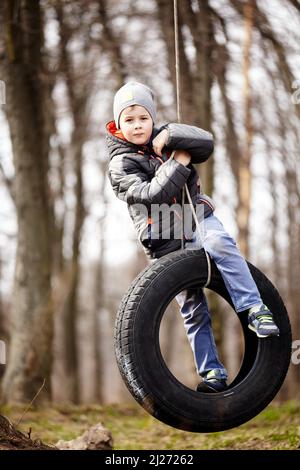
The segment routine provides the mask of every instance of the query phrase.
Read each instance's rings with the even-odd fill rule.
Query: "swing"
[[[157,419],[176,428],[192,432],[213,432],[226,430],[245,423],[263,410],[271,401],[279,390],[285,378],[290,363],[291,345],[291,329],[287,312],[279,293],[263,273],[249,262],[249,268],[264,303],[268,305],[280,330],[280,336],[260,339],[249,330],[246,312],[235,313],[240,321],[244,336],[245,352],[239,372],[233,381],[225,391],[217,393],[203,393],[192,390],[177,380],[167,367],[162,355],[159,342],[159,329],[162,318],[167,307],[179,292],[189,288],[206,287],[219,295],[233,307],[231,299],[219,271],[204,249],[177,251],[158,259],[138,275],[123,298],[117,314],[115,330],[115,347],[117,363],[125,384],[138,403]],[[177,4],[174,0],[177,100],[177,114],[180,122],[179,98],[178,67]],[[185,190],[191,204],[187,187]]]

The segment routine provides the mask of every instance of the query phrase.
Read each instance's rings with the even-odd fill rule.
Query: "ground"
[[[163,450],[175,449],[180,450],[241,449],[268,449],[277,450],[286,449],[293,450],[300,449],[300,403],[288,402],[282,405],[272,404],[256,418],[237,428],[224,432],[205,434],[197,434],[177,430],[161,423],[149,415],[140,407],[136,404],[104,406],[61,406],[35,409],[28,412],[23,419],[18,429],[27,435],[31,427],[31,440],[40,439],[46,444],[53,445],[60,439],[69,440],[79,436],[91,426],[100,422],[111,431],[114,441],[114,450],[136,450],[143,449],[152,450],[156,449]],[[23,412],[24,407],[6,407],[1,408],[1,414],[7,417],[11,422],[16,423]]]

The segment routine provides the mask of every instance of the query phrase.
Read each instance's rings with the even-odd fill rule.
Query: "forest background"
[[[45,379],[38,401],[56,404],[124,404],[131,401],[115,364],[113,344],[113,325],[120,301],[133,279],[148,263],[138,243],[125,204],[115,198],[107,178],[108,153],[105,144],[105,125],[112,117],[112,102],[115,91],[126,81],[135,80],[148,84],[156,94],[159,123],[176,122],[176,104],[173,2],[166,0],[133,1],[123,0],[4,0],[0,6],[0,278],[1,401],[5,404],[30,402]],[[206,164],[196,166],[206,193],[212,196],[217,206],[216,214],[237,239],[243,254],[272,280],[285,302],[291,319],[293,334],[293,352],[290,370],[277,401],[299,400],[300,380],[300,308],[298,298],[300,279],[300,158],[300,78],[299,74],[300,6],[299,1],[179,0],[179,44],[182,121],[213,131],[216,151]],[[162,327],[161,341],[164,357],[173,374],[193,389],[197,381],[191,353],[177,308],[172,303]],[[241,362],[243,343],[239,323],[228,306],[214,296],[209,295],[218,350],[233,379]]]

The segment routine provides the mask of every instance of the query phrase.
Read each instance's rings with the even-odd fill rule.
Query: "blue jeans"
[[[203,220],[203,241],[195,231],[193,240],[186,243],[186,249],[199,249],[203,247],[214,261],[223,279],[225,285],[230,295],[236,311],[240,312],[248,309],[262,301],[258,290],[247,265],[238,248],[235,241],[226,231],[217,217],[212,214]],[[224,366],[219,360],[211,326],[211,318],[206,299],[202,288],[194,288],[183,291],[175,297],[180,306],[186,332],[193,351],[197,371],[203,378],[210,370],[214,370],[217,377],[223,379],[227,379],[227,372]]]

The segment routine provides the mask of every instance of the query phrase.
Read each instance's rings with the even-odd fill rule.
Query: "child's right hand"
[[[168,140],[169,134],[168,130],[167,129],[163,129],[153,140],[152,145],[155,152],[155,153],[161,157],[162,157],[162,150],[164,146],[165,146]]]
[[[185,166],[186,166],[190,163],[191,159],[191,157],[189,153],[187,151],[183,150],[176,150],[174,157],[175,160]]]

